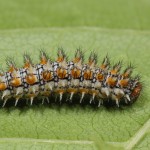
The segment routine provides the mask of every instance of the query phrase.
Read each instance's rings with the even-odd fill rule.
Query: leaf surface
[[[120,108],[107,108],[102,106],[98,109],[88,105],[84,106],[76,105],[72,106],[65,104],[60,105],[52,104],[26,106],[22,108],[18,107],[7,107],[0,110],[0,148],[11,149],[55,149],[84,149],[88,150],[99,149],[114,149],[118,148],[131,149],[134,147],[136,149],[140,149],[141,145],[149,146],[149,140],[150,120],[150,110],[149,112],[150,102],[149,100],[150,96],[150,86],[149,88],[150,80],[149,76],[150,72],[149,68],[150,64],[149,58],[150,50],[150,31],[120,30],[103,29],[88,27],[77,27],[75,28],[54,28],[26,29],[8,30],[0,31],[0,42],[1,64],[2,68],[6,68],[5,59],[6,56],[13,56],[18,66],[22,66],[23,62],[22,56],[24,52],[28,52],[35,63],[38,63],[39,53],[39,48],[45,48],[52,60],[55,60],[57,49],[60,45],[63,47],[68,55],[70,60],[73,58],[74,52],[79,46],[83,49],[86,61],[91,51],[94,50],[97,52],[99,58],[98,63],[100,64],[104,56],[108,53],[111,58],[111,63],[117,62],[119,60],[123,60],[124,64],[124,68],[130,62],[137,67],[134,71],[134,75],[140,73],[144,82],[144,89],[141,97],[132,106],[123,106]]]

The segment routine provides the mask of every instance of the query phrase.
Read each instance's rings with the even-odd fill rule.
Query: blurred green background
[[[42,27],[65,27],[88,26],[108,28],[136,29],[143,30],[150,29],[150,0],[8,0],[6,1],[0,0],[0,29],[25,28]]]

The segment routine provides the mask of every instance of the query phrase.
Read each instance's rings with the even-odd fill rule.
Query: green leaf
[[[58,105],[54,104],[46,105],[40,105],[26,106],[22,108],[18,107],[8,107],[0,109],[0,149],[62,149],[84,149],[88,150],[99,149],[115,149],[117,148],[130,149],[134,148],[139,150],[143,144],[145,147],[149,144],[150,118],[150,110],[149,112],[150,102],[149,100],[150,96],[150,86],[149,88],[150,80],[149,76],[150,72],[149,66],[150,66],[149,56],[150,52],[150,31],[119,30],[103,29],[88,27],[90,28],[82,27],[74,28],[51,28],[47,29],[43,28],[39,29],[26,29],[8,30],[0,31],[0,43],[1,63],[1,67],[6,68],[5,59],[6,56],[14,56],[16,63],[19,67],[23,64],[23,60],[22,56],[24,52],[28,51],[36,64],[38,62],[39,52],[39,48],[45,48],[49,56],[54,60],[56,56],[57,49],[60,45],[64,48],[70,59],[72,59],[76,48],[81,47],[85,53],[85,62],[93,49],[98,53],[99,63],[100,64],[104,56],[108,53],[111,58],[112,64],[119,60],[123,60],[125,66],[130,62],[137,67],[134,71],[134,75],[140,73],[145,84],[142,95],[132,106],[123,106],[120,108],[115,107],[109,108],[102,106],[98,109],[90,106],[91,105],[82,107],[79,105],[70,106],[66,104]]]
[[[93,26],[106,28],[123,29],[136,29],[141,30],[150,29],[150,1],[148,0],[93,0],[89,1],[85,0],[62,0],[64,1],[56,0],[21,0],[3,1],[1,0],[0,11],[0,29],[26,28],[41,27],[65,27],[88,26]]]

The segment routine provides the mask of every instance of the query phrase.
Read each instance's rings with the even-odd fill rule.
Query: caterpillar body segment
[[[111,67],[109,59],[107,55],[103,60],[101,65],[97,65],[97,56],[93,51],[90,55],[87,63],[84,64],[83,52],[79,49],[75,52],[75,56],[70,62],[68,59],[63,49],[59,49],[57,55],[57,59],[53,62],[49,59],[47,54],[41,50],[40,55],[40,59],[39,64],[34,65],[31,60],[30,56],[24,53],[24,64],[21,68],[17,68],[14,62],[7,59],[8,71],[0,73],[0,84],[1,98],[3,101],[3,108],[8,100],[8,99],[13,98],[15,99],[15,107],[20,99],[30,100],[30,104],[33,104],[34,99],[41,98],[43,104],[45,99],[49,102],[52,93],[59,97],[59,101],[61,104],[64,94],[67,94],[69,98],[68,99],[71,103],[74,99],[74,95],[79,94],[80,98],[79,102],[82,103],[86,95],[90,95],[89,102],[90,104],[98,101],[98,107],[105,101],[115,101],[116,105],[119,107],[120,102],[124,101],[126,103],[130,102],[134,102],[138,97],[142,89],[142,85],[138,76],[137,75],[134,79],[131,75],[134,68],[130,65],[121,73],[122,62],[117,63]]]

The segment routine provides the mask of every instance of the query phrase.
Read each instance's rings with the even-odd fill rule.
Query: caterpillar
[[[65,53],[63,49],[58,49],[57,56],[57,60],[52,62],[48,57],[48,55],[43,51],[40,52],[40,63],[35,65],[33,64],[31,59],[28,54],[24,54],[24,64],[21,68],[17,68],[14,62],[10,59],[6,61],[9,69],[5,72],[1,70],[0,77],[0,86],[1,100],[3,100],[3,104],[2,107],[4,107],[9,98],[15,98],[15,107],[20,99],[29,100],[31,105],[32,105],[34,99],[40,97],[43,103],[45,99],[49,102],[50,98],[52,94],[59,96],[60,103],[63,99],[63,95],[66,94],[68,95],[68,100],[72,103],[74,95],[79,95],[80,98],[79,103],[82,103],[87,94],[89,98],[89,105],[97,100],[98,107],[106,101],[111,102],[115,102],[118,107],[119,107],[120,102],[131,103],[135,101],[139,96],[141,92],[142,88],[142,82],[140,82],[140,76],[131,77],[133,69],[132,65],[128,65],[128,66],[125,70],[121,72],[122,62],[120,61],[111,67],[110,62],[108,55],[105,56],[100,66],[97,65],[97,56],[95,52],[91,52],[87,63],[84,65],[84,59],[83,52],[79,49],[76,50],[75,55],[72,61],[68,61],[68,58]]]

